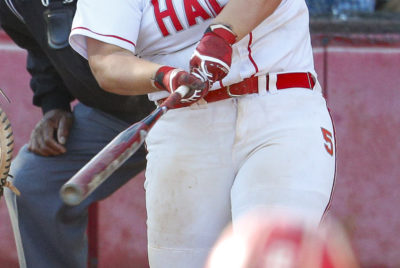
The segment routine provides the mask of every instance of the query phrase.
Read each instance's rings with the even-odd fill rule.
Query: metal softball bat
[[[60,196],[64,203],[71,206],[80,204],[91,193],[98,187],[116,170],[134,154],[142,145],[149,131],[162,115],[175,106],[190,89],[185,86],[180,86],[177,90],[168,97],[164,102],[145,118],[129,127],[118,135],[98,153],[70,179],[64,184],[60,190]]]

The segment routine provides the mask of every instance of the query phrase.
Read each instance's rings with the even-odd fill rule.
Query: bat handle
[[[177,90],[174,92],[177,92],[181,97],[182,99],[189,91],[189,87],[188,87],[184,85],[180,86],[179,86]]]
[[[160,106],[161,107],[165,107],[169,109],[174,108],[180,101],[189,91],[190,90],[188,86],[183,85],[179,87],[178,88],[178,89],[171,94]]]

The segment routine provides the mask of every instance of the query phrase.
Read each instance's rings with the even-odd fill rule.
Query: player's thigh
[[[149,245],[164,248],[176,248],[186,249],[210,247],[215,240],[219,233],[230,219],[230,188],[232,184],[233,175],[231,157],[231,148],[234,138],[233,128],[234,116],[230,108],[217,107],[208,111],[194,110],[170,111],[161,118],[150,132],[147,140],[148,156],[148,163],[146,171],[146,195],[148,235]]]
[[[286,122],[279,122],[273,133],[268,133],[265,138],[264,143],[256,147],[247,157],[237,174],[232,190],[232,210],[235,217],[256,207],[288,209],[297,213],[309,215],[310,219],[317,223],[323,214],[329,202],[333,186],[335,170],[335,154],[333,146],[334,142],[333,137],[329,138],[322,127],[326,127],[332,131],[332,125],[330,117],[325,107],[319,111],[319,115],[307,121],[307,112],[304,116],[304,121],[300,124],[291,119]]]
[[[192,168],[193,174],[183,174],[179,172],[170,172],[156,171],[150,176],[146,169],[146,179],[152,179],[154,174],[158,179],[146,185],[146,196],[147,216],[148,238],[149,246],[152,247],[187,250],[205,248],[211,247],[220,232],[231,219],[230,202],[230,188],[233,176],[231,168],[217,167],[210,167],[207,169],[201,168]]]
[[[233,177],[232,168],[228,167],[216,167],[215,164],[206,168],[201,168],[192,166],[189,158],[187,169],[183,173],[181,168],[173,171],[169,165],[174,165],[173,161],[162,162],[156,170],[149,165],[146,170],[146,180],[152,180],[146,184],[147,225],[149,262],[152,267],[175,267],[179,268],[194,267],[199,268],[203,266],[210,249],[223,229],[231,221],[230,198],[230,189]]]

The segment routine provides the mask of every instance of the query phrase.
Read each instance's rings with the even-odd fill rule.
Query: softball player
[[[332,123],[314,69],[309,30],[309,17],[306,2],[298,0],[267,0],[259,1],[237,0],[129,0],[125,1],[79,0],[70,40],[72,47],[89,60],[93,72],[102,88],[110,92],[129,95],[148,94],[150,99],[158,103],[181,85],[186,85],[190,89],[177,109],[171,110],[158,121],[147,137],[148,161],[145,186],[146,192],[149,261],[151,267],[202,268],[209,250],[224,227],[244,213],[259,207],[289,211],[301,215],[316,226],[327,209],[333,187],[335,164],[335,143]]]

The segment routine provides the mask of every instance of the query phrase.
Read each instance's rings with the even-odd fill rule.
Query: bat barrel
[[[60,190],[60,195],[65,204],[73,206],[79,204],[98,187],[135,152],[141,147],[148,132],[158,119],[178,102],[188,92],[189,88],[185,86],[180,86],[177,91],[169,96],[160,106],[144,119],[126,129],[118,135],[68,181],[64,184]]]
[[[65,204],[74,206],[79,204],[97,188],[139,148],[144,141],[147,131],[148,126],[143,123],[138,123],[120,134],[82,168],[69,180],[61,187],[60,192],[61,198]]]
[[[120,163],[117,164],[118,158],[111,162],[106,160],[107,165],[102,161],[106,159],[95,157],[87,164],[83,168],[61,187],[60,191],[60,195],[65,204],[69,205],[74,206],[79,204],[101,184],[103,183],[105,179],[109,177],[112,172],[119,167]]]
[[[66,185],[65,183],[61,189],[61,197],[65,204],[72,206],[73,206],[77,205],[81,203],[85,196],[84,191],[80,185],[73,183],[67,183]]]

